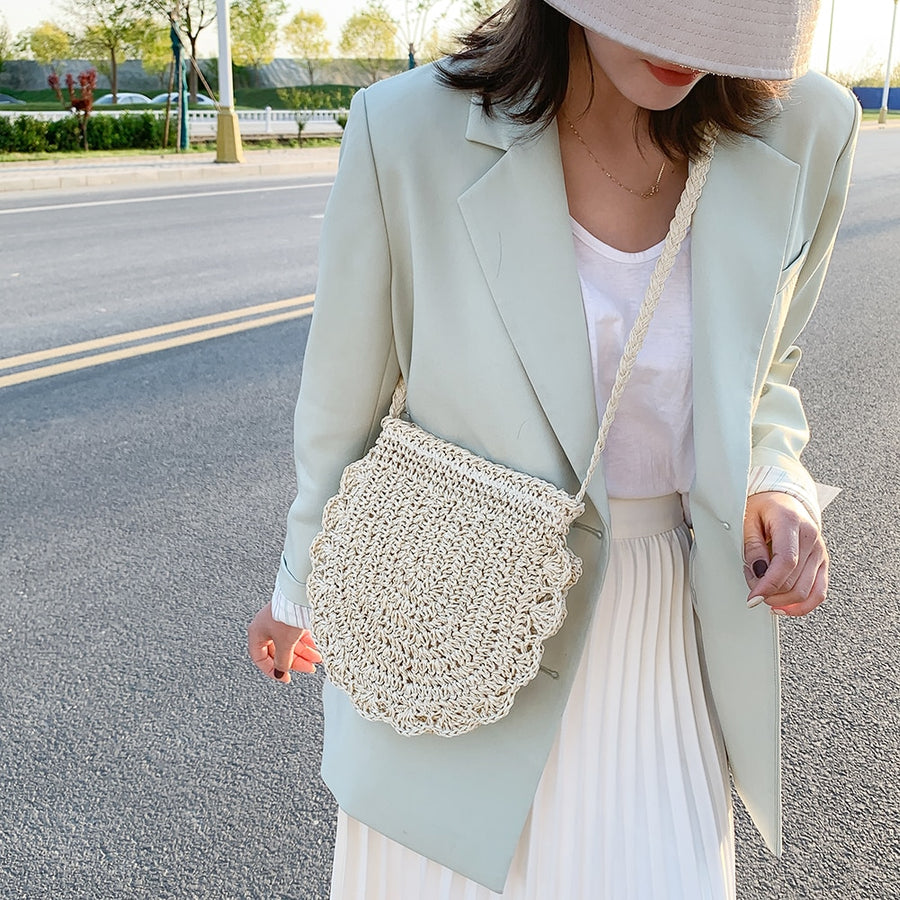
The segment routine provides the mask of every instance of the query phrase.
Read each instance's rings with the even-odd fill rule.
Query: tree
[[[278,38],[278,20],[286,10],[286,0],[234,0],[230,6],[232,38],[232,56],[237,64],[250,66],[256,70],[257,76],[261,67],[273,60]]]
[[[191,102],[194,103],[199,89],[199,66],[197,62],[197,45],[200,33],[214,22],[216,18],[216,7],[215,0],[182,0],[180,11],[180,31],[186,38],[190,46],[191,64],[188,84]]]
[[[80,33],[75,42],[75,50],[97,63],[97,67],[109,77],[114,101],[118,92],[118,64],[131,56],[137,56],[146,36],[146,31],[149,22],[143,5],[136,0],[69,0],[68,11],[80,24]]]
[[[455,5],[454,0],[394,0],[393,7],[399,7],[395,20],[398,36],[408,52],[410,67],[414,67],[421,59],[436,56],[439,43],[438,30],[441,24]],[[471,2],[484,3],[486,0],[471,0]]]
[[[291,109],[296,111],[296,120],[298,128],[298,143],[302,148],[303,142],[303,131],[308,121],[309,116],[301,111],[304,105],[304,101],[306,97],[306,92],[302,89],[295,86],[285,88],[279,88],[276,92],[278,97]]]
[[[11,33],[4,17],[0,13],[0,72],[2,72],[5,62],[10,59],[13,51],[13,43]]]
[[[342,28],[339,46],[341,53],[354,59],[369,83],[373,83],[388,74],[390,68],[385,65],[386,60],[397,59],[397,25],[385,8],[376,0],[360,11],[351,15]]]
[[[885,61],[877,55],[874,51],[870,50],[855,69],[835,72],[830,75],[834,80],[848,88],[857,87],[883,87],[885,78]],[[892,70],[890,81],[891,85],[900,85],[900,62]]]
[[[57,73],[62,62],[70,57],[71,41],[69,34],[57,24],[46,20],[39,23],[28,35],[28,45],[33,58],[39,63],[50,67],[52,72]]]
[[[143,3],[148,12],[159,14],[166,23],[166,33],[168,38],[170,24],[174,23],[185,45],[184,50],[190,57],[190,67],[188,75],[188,86],[191,104],[195,102],[197,93],[199,89],[200,67],[197,56],[197,46],[201,32],[211,25],[216,19],[216,0],[137,0]],[[171,46],[169,54],[171,60]]]
[[[503,6],[506,0],[465,0],[462,4],[462,21],[466,29],[470,29],[491,15]]]
[[[325,36],[326,24],[324,17],[317,12],[301,9],[294,16],[285,26],[283,34],[286,45],[295,57],[303,60],[308,76],[310,85],[315,84],[315,75],[319,62],[328,56],[330,47],[329,42]]]
[[[173,59],[172,47],[168,25],[163,26],[157,21],[150,19],[142,30],[140,40],[136,48],[144,70],[148,74],[156,75],[159,79],[161,87],[164,83],[166,74]]]
[[[506,4],[507,0],[463,0],[458,8],[459,13],[454,30],[456,34],[451,44],[451,50],[458,50],[460,46],[458,36],[468,34],[501,9]]]
[[[65,81],[67,89],[68,97],[64,98],[62,94],[59,75],[54,72],[47,78],[48,84],[64,107],[71,109],[78,119],[81,132],[84,150],[89,151],[87,125],[93,105],[93,94],[96,87],[97,73],[95,69],[89,68],[78,75],[79,90],[75,89],[75,78],[71,73],[67,73]]]

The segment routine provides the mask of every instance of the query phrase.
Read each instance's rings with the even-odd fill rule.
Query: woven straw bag
[[[427,432],[403,418],[406,392],[401,378],[373,449],[345,469],[338,492],[325,506],[321,531],[310,546],[312,570],[307,582],[312,628],[330,680],[347,694],[362,717],[388,723],[400,734],[460,735],[508,715],[516,695],[539,672],[544,641],[558,631],[566,615],[565,595],[581,575],[581,560],[566,546],[569,527],[583,513],[585,492],[598,463],[621,396],[702,189],[714,149],[714,137],[692,169],[636,321],[626,344],[584,483],[574,497],[540,479],[491,462]]]

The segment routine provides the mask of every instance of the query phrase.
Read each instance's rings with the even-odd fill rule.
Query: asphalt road
[[[315,256],[322,215],[332,179],[328,175],[193,185],[168,184],[162,187],[0,195],[0,357],[48,347],[313,292],[315,284]]]
[[[309,318],[193,345],[0,391],[0,773],[0,898],[321,898],[327,896],[334,807],[317,774],[322,722],[318,678],[300,678],[287,689],[262,679],[244,657],[245,624],[271,592],[292,486],[291,419]],[[328,188],[268,191],[250,193],[0,216],[0,255],[3,355],[296,295],[314,287],[314,250]],[[177,192],[166,190],[54,196],[63,203]],[[224,222],[230,231],[226,242],[214,235]]]
[[[0,389],[0,770],[0,898],[327,898],[334,807],[316,773],[321,737],[318,678],[298,678],[287,688],[265,682],[244,659],[244,625],[271,589],[292,483],[290,421],[309,318],[300,319]],[[898,479],[900,336],[896,304],[900,279],[900,129],[864,132],[848,211],[819,309],[806,334],[799,378],[815,435],[806,458],[818,479],[843,487],[825,522],[834,562],[830,602],[813,616],[783,624],[786,856],[773,860],[738,809],[739,898],[900,899],[900,690],[896,649],[900,645]],[[211,186],[0,196],[0,357],[306,294],[314,287],[314,250],[327,189],[314,178],[215,186],[216,196],[161,200],[150,196],[211,193]],[[3,209],[49,205],[68,208],[4,214]]]

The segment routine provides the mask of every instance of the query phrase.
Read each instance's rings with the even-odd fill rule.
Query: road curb
[[[40,165],[39,171],[31,172],[28,164],[0,164],[0,193],[26,192],[46,190],[60,190],[87,187],[218,181],[236,178],[323,174],[331,175],[337,171],[337,147],[334,153],[320,154],[308,159],[283,159],[254,162],[252,153],[248,153],[246,162],[239,164],[220,164],[211,159],[184,163],[178,162],[154,163],[142,166],[132,166],[101,161],[62,166],[62,171],[54,172],[51,166]]]
[[[861,122],[860,127],[861,130],[880,130],[896,128],[900,127],[900,119],[892,118],[883,123],[881,123],[871,120]]]

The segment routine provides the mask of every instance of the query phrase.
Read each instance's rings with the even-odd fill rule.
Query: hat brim
[[[818,4],[817,0],[800,0],[779,17],[783,20],[765,22],[751,10],[742,13],[726,0],[704,0],[693,9],[684,3],[677,5],[668,0],[650,0],[639,17],[627,9],[627,5],[611,0],[602,5],[596,0],[543,0],[549,5],[583,27],[656,59],[709,73],[733,77],[783,81],[799,77],[807,71]]]

